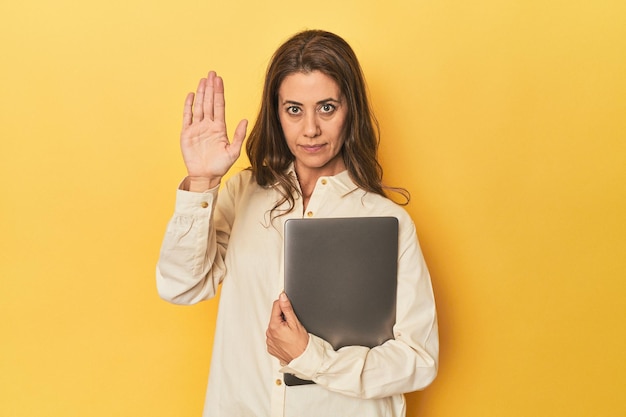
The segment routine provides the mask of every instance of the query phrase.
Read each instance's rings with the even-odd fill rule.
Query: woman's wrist
[[[204,177],[188,176],[185,180],[183,184],[183,188],[187,191],[194,192],[204,192],[213,188],[219,185],[221,181],[221,177]]]

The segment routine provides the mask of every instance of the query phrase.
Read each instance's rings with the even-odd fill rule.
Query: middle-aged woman
[[[218,192],[222,179],[240,155],[248,123],[241,120],[230,141],[226,130],[223,80],[214,71],[200,81],[196,93],[186,96],[180,144],[188,174],[177,191],[175,214],[169,222],[157,267],[157,286],[161,297],[176,304],[192,304],[215,296],[220,282],[222,285],[204,417],[263,416],[314,417],[327,416],[404,416],[406,412],[404,393],[425,388],[436,377],[438,358],[438,332],[435,305],[430,278],[417,238],[414,224],[404,209],[386,197],[380,165],[377,160],[378,130],[368,101],[364,78],[356,56],[348,44],[336,34],[313,30],[297,33],[278,48],[269,65],[265,80],[261,109],[245,146],[251,167],[231,177]],[[399,244],[396,319],[392,339],[377,347],[347,346],[335,351],[329,343],[302,327],[282,289],[283,225],[288,218],[356,217],[363,216],[393,216],[399,220]],[[286,386],[281,380],[285,372],[316,382],[310,385]]]

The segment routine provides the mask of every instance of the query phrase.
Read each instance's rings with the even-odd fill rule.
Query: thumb
[[[286,294],[282,292],[279,297],[279,302],[280,308],[284,316],[286,322],[290,324],[299,322],[296,316],[291,303]]]
[[[247,129],[248,122],[245,118],[239,122],[236,128],[231,145],[240,152],[242,145],[245,138]]]

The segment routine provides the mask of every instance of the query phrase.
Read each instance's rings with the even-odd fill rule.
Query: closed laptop
[[[392,338],[395,321],[396,305],[398,243],[398,220],[394,217],[353,217],[347,218],[289,219],[285,223],[285,291],[291,302],[298,318],[307,331],[328,341],[336,350],[349,345],[372,347],[379,345]],[[286,374],[284,382],[288,385],[297,385],[311,383]]]

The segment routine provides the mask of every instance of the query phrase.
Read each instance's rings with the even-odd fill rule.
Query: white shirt
[[[413,223],[404,209],[384,197],[361,190],[351,180],[347,172],[319,179],[304,214],[302,199],[297,199],[295,209],[287,215],[270,220],[270,210],[280,198],[276,189],[259,187],[249,171],[242,171],[228,181],[218,195],[217,187],[202,194],[178,190],[174,216],[169,222],[157,268],[157,288],[164,299],[177,304],[192,304],[213,297],[220,283],[222,284],[204,417],[235,417],[406,416],[404,393],[424,389],[436,377],[438,357],[438,332],[435,306],[430,277],[421,252]],[[272,303],[283,289],[283,226],[286,219],[300,217],[352,217],[357,216],[393,216],[399,219],[399,247],[396,319],[394,339],[372,349],[350,345],[336,351],[325,341],[311,334],[305,353],[282,368],[278,360],[267,353],[265,332],[269,321]],[[313,385],[287,387],[282,381],[284,371],[315,381]]]

